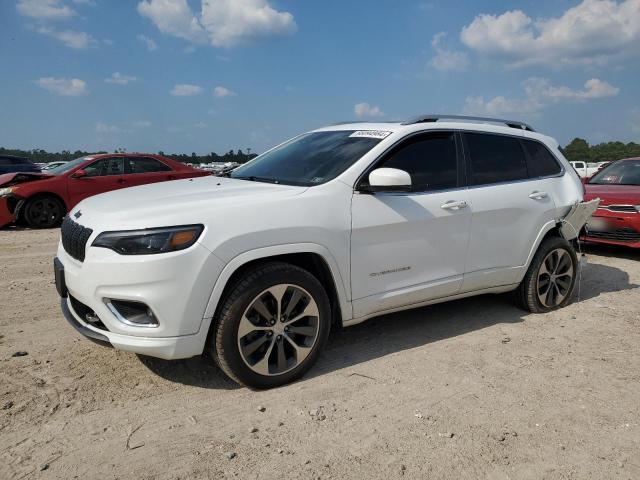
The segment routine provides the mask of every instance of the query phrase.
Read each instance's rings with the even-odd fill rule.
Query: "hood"
[[[635,205],[640,204],[640,186],[611,184],[605,185],[586,184],[585,187],[586,193],[584,197],[585,200],[590,200],[596,198],[600,198],[601,200],[600,205],[604,206],[614,204],[624,204]]]
[[[0,175],[0,187],[7,187],[18,184],[28,182],[45,179],[53,177],[53,175],[42,173],[18,172],[13,173],[9,173]]]
[[[308,187],[292,186],[240,180],[230,178],[207,176],[128,188],[94,196],[83,201],[70,212],[72,216],[81,210],[81,218],[79,222],[89,226],[93,225],[110,229],[147,228],[157,226],[201,223],[209,219],[218,210],[227,210],[242,206],[262,205],[285,197],[297,195],[305,191]]]

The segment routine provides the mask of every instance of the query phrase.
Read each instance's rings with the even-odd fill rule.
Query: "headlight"
[[[203,225],[188,225],[182,226],[123,231],[107,232],[102,233],[92,242],[92,247],[101,247],[110,249],[122,255],[138,255],[157,254],[183,250],[193,245],[197,240],[204,229]]]
[[[634,207],[636,211],[640,213],[640,205],[635,205]]]
[[[0,188],[0,197],[5,197],[10,195],[13,191],[14,190],[10,187],[5,187],[7,188]]]

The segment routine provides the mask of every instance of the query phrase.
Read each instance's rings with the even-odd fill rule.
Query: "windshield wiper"
[[[268,183],[277,184],[281,183],[278,180],[270,178],[265,177],[253,176],[236,176],[231,178],[250,181],[255,182],[261,182]]]

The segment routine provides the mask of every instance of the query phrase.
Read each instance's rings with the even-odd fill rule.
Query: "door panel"
[[[520,137],[476,132],[462,134],[469,175],[469,197],[472,215],[469,244],[462,291],[469,291],[477,289],[510,284],[516,282],[520,271],[525,264],[532,247],[545,225],[555,218],[555,206],[548,179],[532,178],[531,165],[527,165],[527,158]]]
[[[156,159],[148,157],[128,157],[126,160],[126,178],[131,186],[143,185],[153,183],[164,181],[173,180],[178,178],[177,173],[163,163]]]
[[[373,195],[355,194],[353,198],[352,257],[352,292],[355,317],[371,313],[457,293],[461,287],[470,223],[470,209],[466,207],[449,210],[441,207],[448,202],[468,201],[466,189],[453,191],[403,195],[381,194]]]
[[[352,202],[352,289],[354,316],[358,317],[457,293],[462,282],[471,215],[468,206],[468,196],[460,170],[462,160],[459,156],[455,133],[450,131],[434,131],[411,136],[403,140],[371,168],[387,167],[405,170],[412,178],[412,191],[408,193],[355,193]],[[366,190],[368,171],[359,185],[361,190]]]
[[[122,157],[116,157],[112,158],[97,160],[84,168],[88,175],[81,178],[73,178],[71,174],[67,178],[69,197],[71,201],[70,209],[82,200],[91,196],[122,188],[129,186],[124,174],[124,162]]]

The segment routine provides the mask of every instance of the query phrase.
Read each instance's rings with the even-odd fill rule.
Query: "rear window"
[[[528,161],[527,166],[531,177],[542,177],[556,175],[561,172],[561,166],[550,151],[541,143],[531,140],[522,140],[524,148],[528,155]]]
[[[528,175],[524,152],[520,144],[519,139],[507,136],[482,133],[465,133],[464,135],[471,162],[470,185],[480,185],[527,179]]]

